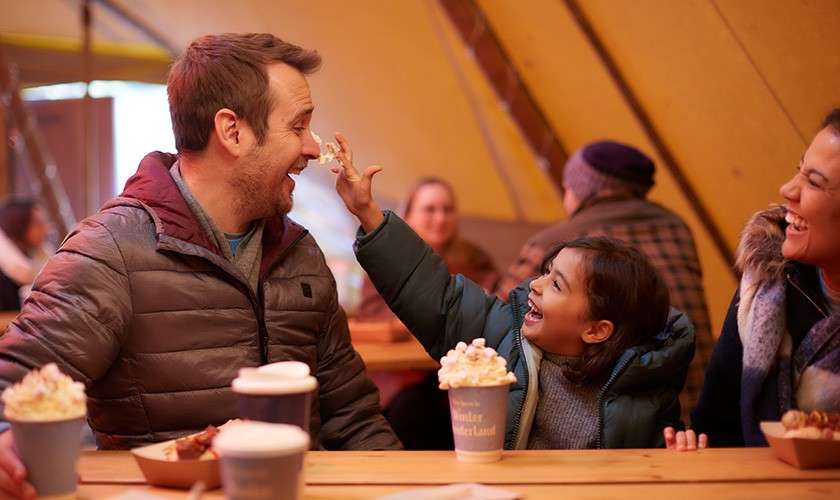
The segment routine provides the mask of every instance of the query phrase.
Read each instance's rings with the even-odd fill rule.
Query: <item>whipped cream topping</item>
[[[471,387],[492,386],[512,383],[516,381],[515,375],[507,370],[507,361],[493,349],[485,346],[485,338],[476,338],[468,345],[461,341],[440,360],[441,366],[438,372],[440,388],[445,389],[464,387]]]
[[[63,374],[54,363],[50,363],[40,369],[32,370],[18,383],[5,389],[2,395],[2,399],[5,405],[5,417],[10,420],[25,421],[47,421],[62,420],[84,416],[86,412],[86,399],[84,385]]]
[[[330,162],[336,159],[337,155],[340,150],[340,146],[333,142],[324,143],[322,139],[314,132],[310,132],[314,140],[318,144],[321,152],[317,162],[322,165]]]

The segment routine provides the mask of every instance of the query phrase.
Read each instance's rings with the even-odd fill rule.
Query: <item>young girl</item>
[[[541,276],[511,291],[508,304],[484,293],[481,287],[459,275],[451,276],[442,260],[395,214],[381,211],[371,196],[371,178],[382,168],[369,166],[361,176],[353,167],[351,150],[345,138],[336,134],[342,151],[333,172],[338,173],[336,188],[349,210],[358,217],[363,227],[355,245],[357,258],[387,303],[431,355],[438,359],[459,342],[482,337],[503,356],[518,379],[510,388],[505,443],[507,449],[542,448],[635,448],[663,446],[663,428],[680,425],[679,395],[693,354],[693,329],[687,317],[673,310],[669,316],[668,291],[662,279],[640,252],[608,238],[584,238],[561,245],[547,254]]]

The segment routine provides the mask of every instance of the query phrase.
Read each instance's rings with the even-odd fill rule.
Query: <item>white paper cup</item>
[[[472,463],[483,463],[501,460],[505,432],[509,384],[502,385],[481,387],[462,387],[449,389],[449,401],[456,455],[459,460]]]
[[[85,417],[80,416],[71,419],[50,421],[26,421],[9,419],[16,450],[27,471],[27,481],[31,483],[40,497],[73,498],[77,487],[77,466],[81,445],[81,432]]]
[[[212,444],[221,457],[221,473],[225,497],[235,500],[296,500],[302,497],[304,486],[303,464],[305,452],[309,446],[309,435],[297,426],[259,422],[246,421],[230,425],[221,431]]]
[[[237,397],[237,401],[240,418],[275,423],[284,423],[298,426],[308,432],[312,397],[317,387],[317,379],[309,374],[309,368],[306,364],[298,362],[280,362],[257,368],[244,368],[240,370],[239,375],[232,383],[232,388]]]

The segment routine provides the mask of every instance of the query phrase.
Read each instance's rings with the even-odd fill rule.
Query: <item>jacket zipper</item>
[[[598,404],[599,410],[597,423],[598,433],[596,441],[596,449],[601,449],[602,447],[604,430],[603,425],[604,418],[603,417],[604,409],[603,398],[609,388],[615,381],[629,362],[636,356],[634,355],[626,358],[614,369],[609,379],[601,389],[598,396]]]
[[[786,278],[788,282],[792,285],[813,305],[824,318],[827,318],[829,315],[799,286],[789,273],[786,273]]]
[[[261,359],[261,364],[266,364],[269,362],[268,341],[268,336],[267,327],[265,323],[264,286],[264,281],[260,280],[257,287],[256,302],[255,310],[257,314],[259,329],[259,339]],[[295,245],[307,235],[308,231],[304,230],[301,234],[292,241],[278,256],[272,264],[266,271],[266,277]],[[249,294],[253,296],[253,291]],[[250,286],[248,288],[250,292]]]
[[[516,443],[520,426],[521,416],[526,399],[529,385],[529,372],[527,362],[527,358],[522,350],[521,339],[521,326],[517,326],[515,331],[514,340],[514,345],[525,364],[525,376],[523,394],[517,409],[514,414],[514,427],[512,435],[511,447],[513,447]],[[514,298],[512,303],[517,324],[521,324],[521,319],[519,316],[519,302]]]

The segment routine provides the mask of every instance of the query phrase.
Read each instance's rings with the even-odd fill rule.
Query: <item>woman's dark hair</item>
[[[26,235],[31,222],[36,203],[32,200],[27,198],[15,198],[5,201],[0,207],[0,228],[22,251],[26,252]]]
[[[611,337],[604,342],[586,345],[578,363],[566,372],[568,379],[584,384],[601,382],[608,377],[615,363],[625,350],[633,346],[647,343],[665,328],[669,312],[669,292],[660,274],[640,251],[618,240],[605,237],[584,237],[557,245],[547,253],[542,264],[543,272],[547,272],[548,265],[562,249],[575,249],[582,253],[584,265],[584,280],[589,303],[588,318],[592,320],[607,320],[613,323],[614,331]]]
[[[823,121],[822,128],[831,127],[836,135],[840,135],[840,108],[835,108],[827,114]]]
[[[416,194],[424,187],[432,185],[437,185],[443,187],[448,192],[453,203],[453,206],[456,205],[456,198],[454,190],[448,182],[440,178],[434,177],[424,177],[419,180],[412,186],[406,199],[402,213],[404,217],[408,215],[411,210]]]

